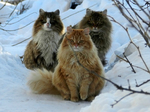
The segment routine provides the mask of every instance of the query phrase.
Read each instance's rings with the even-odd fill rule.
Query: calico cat
[[[33,32],[32,39],[28,44],[24,53],[24,57],[23,62],[28,69],[32,69],[39,68],[39,69],[44,68],[48,70],[54,71],[54,69],[57,64],[56,54],[58,47],[58,43],[62,36],[64,32],[64,27],[59,15],[59,10],[57,10],[54,12],[46,12],[42,9],[40,9],[39,12],[40,13],[38,18],[35,22],[33,28]]]
[[[28,81],[28,85],[33,92],[36,93],[48,93],[53,94],[51,93],[57,94],[61,94],[62,98],[66,100],[77,101],[81,100],[85,100],[92,101],[99,93],[102,89],[104,87],[105,81],[97,76],[87,71],[81,66],[78,63],[74,54],[75,53],[80,63],[85,67],[90,70],[95,72],[96,73],[100,76],[105,77],[105,75],[101,61],[100,61],[97,53],[97,49],[93,43],[89,34],[89,30],[88,28],[84,29],[72,29],[71,27],[67,27],[67,32],[64,37],[62,42],[58,49],[58,53],[57,57],[58,61],[58,64],[55,69],[54,73],[46,71],[47,70],[36,70],[31,73],[29,78]]]
[[[96,95],[99,94],[100,90],[103,88],[105,81],[102,79],[87,71],[82,67],[78,64],[76,58],[74,54],[74,51],[79,61],[83,66],[92,71],[93,71],[99,75],[104,77],[104,74],[103,67],[97,53],[97,50],[91,39],[89,35],[89,30],[88,28],[82,29],[72,29],[71,27],[67,27],[67,32],[58,50],[58,57],[57,55],[58,61],[59,59],[58,64],[55,69],[52,80],[54,85],[60,92],[63,98],[68,100],[69,99],[72,101],[87,100],[93,100]]]
[[[74,28],[79,29],[83,29],[87,27],[89,27],[91,31],[90,30],[90,35],[94,43],[98,50],[98,55],[101,60],[101,62],[104,64],[102,65],[106,65],[106,63],[105,56],[109,49],[110,49],[112,41],[111,40],[111,35],[112,27],[111,23],[107,17],[107,10],[101,11],[93,11],[90,9],[86,9],[86,14],[83,18],[78,24],[73,27]]]

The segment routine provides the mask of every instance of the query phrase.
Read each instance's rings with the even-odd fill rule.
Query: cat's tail
[[[59,92],[52,83],[52,77],[53,73],[49,71],[48,71],[45,69],[37,69],[35,70],[30,72],[30,74],[27,80],[27,84],[33,93],[40,94],[53,94],[57,95],[61,94]]]

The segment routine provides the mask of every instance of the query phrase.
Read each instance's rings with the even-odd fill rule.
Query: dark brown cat
[[[44,10],[40,9],[39,12],[40,14],[38,18],[35,22],[34,24],[33,31],[32,39],[28,44],[24,53],[24,57],[23,62],[28,69],[43,68],[53,71],[55,67],[57,64],[56,54],[58,46],[58,43],[61,37],[64,32],[64,27],[59,15],[59,10],[57,10],[54,12],[45,12]]]
[[[112,41],[111,42],[111,37],[110,37],[111,35],[112,27],[111,23],[107,17],[107,10],[101,11],[93,11],[89,9],[86,10],[86,14],[83,18],[78,24],[73,27],[74,28],[79,29],[83,29],[89,27],[91,31],[90,30],[90,35],[94,43],[98,50],[98,55],[101,60],[104,66],[106,63],[105,56],[109,49],[110,49]]]

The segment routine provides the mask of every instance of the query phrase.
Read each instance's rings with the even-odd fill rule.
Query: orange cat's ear
[[[67,29],[67,33],[69,34],[73,31],[72,28],[73,27],[68,26]]]
[[[85,28],[83,32],[84,32],[85,35],[89,35],[90,31],[90,29],[89,28]]]

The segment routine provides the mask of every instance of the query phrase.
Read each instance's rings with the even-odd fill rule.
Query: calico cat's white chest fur
[[[36,35],[33,40],[36,44],[37,42],[37,49],[38,49],[40,50],[42,54],[41,55],[45,60],[47,65],[55,63],[54,62],[53,58],[52,60],[53,56],[53,52],[57,53],[58,43],[61,37],[59,34],[53,31],[48,31],[42,30],[40,31],[36,34]]]

